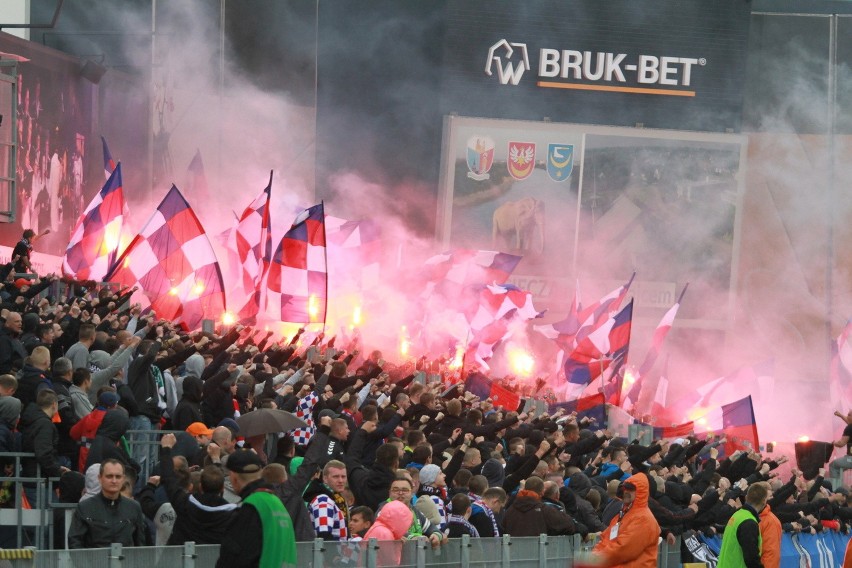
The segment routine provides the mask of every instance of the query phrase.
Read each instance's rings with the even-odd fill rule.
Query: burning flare
[[[518,347],[511,347],[508,351],[508,357],[512,371],[517,375],[527,377],[533,373],[535,366],[535,359],[530,353],[523,349]]]
[[[308,313],[310,317],[311,321],[316,321],[319,311],[319,303],[316,295],[312,294],[309,298],[308,303]]]

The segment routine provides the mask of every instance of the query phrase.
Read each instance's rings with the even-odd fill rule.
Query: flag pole
[[[327,312],[329,298],[328,291],[329,270],[328,269],[328,254],[327,256],[328,244],[326,238],[326,217],[324,207],[324,200],[321,200],[321,204],[323,217],[322,227],[324,248],[323,246],[326,273],[325,284],[325,293],[324,304],[323,323],[322,332],[324,336],[326,328]]]

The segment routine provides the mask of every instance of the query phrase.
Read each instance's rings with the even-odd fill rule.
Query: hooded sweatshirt
[[[363,538],[364,542],[374,538],[380,541],[399,541],[394,543],[383,543],[378,552],[379,558],[378,564],[385,566],[399,565],[401,561],[402,546],[401,539],[406,535],[413,520],[413,516],[408,506],[399,501],[390,501],[381,508],[373,525],[368,529]]]
[[[603,567],[623,566],[630,568],[657,568],[658,540],[660,533],[660,528],[648,505],[649,493],[649,481],[647,476],[641,473],[629,477],[625,483],[632,483],[636,488],[635,499],[631,505],[622,507],[622,511],[612,519],[608,528],[602,532],[600,542],[594,547],[594,552]]]
[[[191,423],[203,421],[200,406],[202,395],[203,384],[200,378],[190,375],[183,379],[183,395],[176,407],[172,416],[172,427],[176,430],[185,430]]]
[[[129,428],[130,422],[128,414],[122,409],[117,408],[106,412],[100,425],[87,457],[86,467],[101,463],[108,458],[118,459],[127,466],[131,464],[130,459],[126,452],[117,445]]]

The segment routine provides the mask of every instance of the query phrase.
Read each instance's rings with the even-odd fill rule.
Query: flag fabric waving
[[[347,267],[342,275],[333,274],[334,290],[352,288],[362,290],[377,286],[380,281],[379,277],[381,256],[381,227],[379,223],[369,219],[353,221],[326,216],[326,234],[328,242],[328,252],[330,267]]]
[[[326,317],[328,288],[324,207],[321,203],[301,212],[278,245],[266,271],[261,289],[262,303],[267,314],[281,321],[295,323],[323,323]]]
[[[666,312],[655,330],[652,340],[652,343],[646,356],[638,371],[640,377],[646,374],[650,371],[657,359],[662,348],[663,343],[672,326],[688,286],[688,283],[682,291],[676,303]]]
[[[580,328],[581,323],[579,318],[582,310],[579,293],[579,284],[578,282],[573,299],[566,318],[558,322],[534,326],[534,329],[549,339],[555,341],[561,350],[571,350],[575,347],[573,340]]]
[[[576,334],[575,344],[591,333],[610,318],[612,314],[618,311],[632,284],[635,278],[636,274],[634,271],[627,283],[615,289],[589,306],[582,309],[578,312],[578,318],[580,325]]]
[[[101,136],[102,140],[103,153],[104,159],[104,171],[106,179],[109,179],[110,175],[114,171],[116,167],[116,163],[113,159],[104,136]]]
[[[695,429],[694,422],[691,421],[681,424],[669,426],[653,426],[653,435],[654,439],[669,439],[682,438],[691,435]]]
[[[425,294],[429,295],[437,288],[448,286],[452,288],[461,288],[473,285],[504,284],[520,261],[522,257],[501,252],[478,250],[457,249],[453,251],[433,256],[425,262],[426,270],[425,278],[427,283]]]
[[[554,403],[549,405],[551,415],[561,408],[568,413],[576,412],[578,421],[583,418],[595,419],[598,427],[602,428],[606,427],[606,402],[603,393],[577,399],[571,401]]]
[[[692,418],[697,414],[702,414],[706,408],[718,406],[727,400],[731,400],[744,392],[750,392],[757,396],[758,401],[770,399],[774,385],[774,362],[771,358],[753,365],[744,366],[729,375],[713,380],[691,391],[669,406],[670,415],[684,416]]]
[[[609,335],[610,350],[609,355],[613,362],[609,381],[605,383],[603,388],[609,403],[620,406],[621,393],[624,381],[624,373],[627,363],[632,325],[633,305],[633,299],[614,318],[614,323]]]
[[[698,417],[693,420],[696,432],[704,432],[724,435],[726,439],[725,450],[728,456],[736,450],[745,450],[749,449],[758,450],[759,442],[751,395],[744,398],[711,410],[702,416]]]
[[[465,390],[472,393],[477,396],[483,401],[490,398],[495,407],[499,406],[508,411],[517,411],[521,401],[519,394],[508,389],[496,383],[481,373],[477,372],[472,372],[467,377],[465,381]]]
[[[270,172],[269,183],[244,211],[228,234],[226,245],[233,266],[238,267],[239,272],[238,285],[246,301],[239,314],[241,320],[252,319],[259,312],[259,291],[264,271],[271,256],[270,206],[271,188],[273,172]]]
[[[224,286],[221,271],[210,242],[198,218],[174,184],[152,216],[114,264],[106,278],[126,286],[138,286],[160,318],[181,322],[189,329],[197,328],[203,319],[218,319],[225,310]]]
[[[115,168],[98,194],[93,198],[76,224],[62,261],[62,269],[64,274],[78,280],[90,280],[101,281],[115,261],[120,242],[125,204],[123,194],[121,168],[120,163]]]

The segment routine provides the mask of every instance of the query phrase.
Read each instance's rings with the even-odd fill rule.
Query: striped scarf
[[[469,493],[469,497],[471,498],[471,503],[473,507],[479,507],[488,517],[492,524],[494,536],[500,536],[500,533],[496,518],[492,510],[482,501],[481,497],[473,493]],[[476,509],[474,509],[474,513],[477,513]]]
[[[472,525],[462,516],[451,514],[448,517],[448,523],[451,524],[455,523],[460,524],[467,530],[471,537],[479,538],[480,536],[478,530]]]

